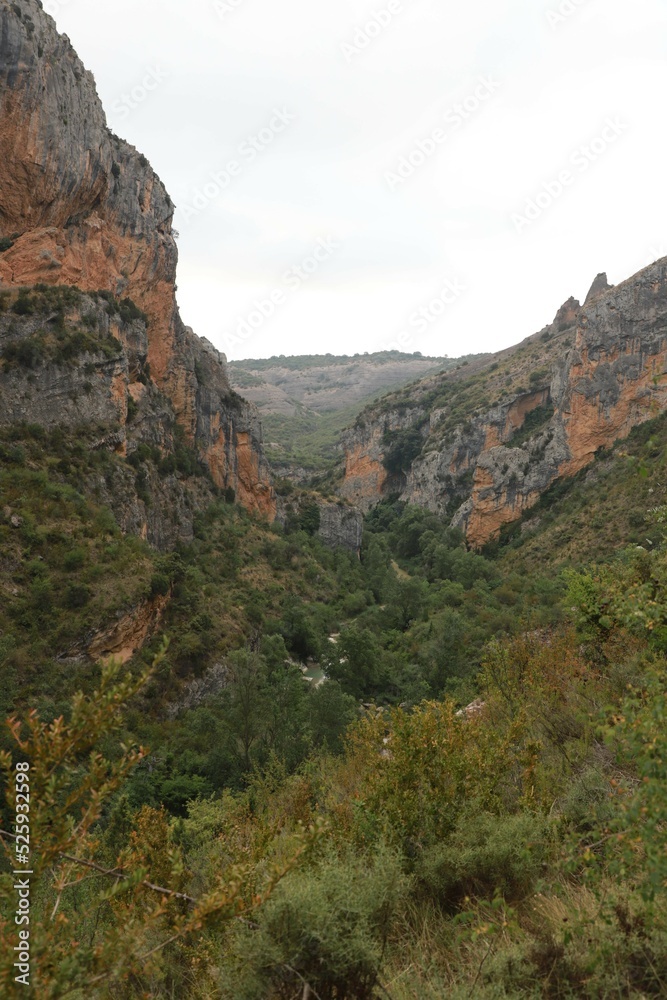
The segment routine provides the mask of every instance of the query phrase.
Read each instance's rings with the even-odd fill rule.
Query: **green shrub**
[[[264,1000],[268,995],[283,1000],[304,995],[304,982],[323,1000],[370,1000],[375,997],[381,962],[395,909],[407,892],[408,884],[395,855],[381,849],[372,860],[358,858],[350,854],[341,858],[331,855],[312,870],[291,874],[279,887],[260,916],[259,930],[241,930],[237,940],[238,965],[232,987],[233,993],[222,993],[237,1000]]]
[[[8,364],[14,363],[20,367],[31,369],[37,367],[43,356],[43,345],[36,337],[26,338],[26,339],[10,341],[3,349],[2,354],[4,361]]]
[[[383,443],[386,450],[383,457],[383,465],[390,474],[403,474],[409,471],[412,464],[421,452],[425,440],[420,427],[413,427],[404,430],[385,434]]]
[[[319,530],[321,523],[321,514],[319,505],[316,500],[312,500],[303,505],[300,510],[299,519],[299,525],[301,529],[311,536],[316,534]]]
[[[69,609],[79,609],[85,607],[89,602],[92,596],[92,592],[90,588],[83,584],[71,584],[66,589],[64,601],[65,607]]]
[[[445,842],[427,849],[419,859],[417,873],[422,887],[445,906],[454,905],[467,896],[493,896],[500,892],[507,898],[518,898],[531,890],[541,873],[547,850],[546,829],[544,821],[532,814],[522,813],[515,816],[499,817],[469,809],[460,819],[452,836]]]
[[[147,324],[148,320],[147,314],[140,309],[130,298],[124,298],[118,305],[118,309],[121,320],[125,323],[129,323],[136,320],[140,320]]]
[[[166,574],[157,572],[152,576],[150,587],[150,592],[152,597],[159,596],[165,596],[169,593],[171,586],[170,578]]]
[[[86,551],[82,548],[79,547],[67,553],[63,561],[63,568],[68,572],[73,572],[79,570],[84,566],[86,559]]]

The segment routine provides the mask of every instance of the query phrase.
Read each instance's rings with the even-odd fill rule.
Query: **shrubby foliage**
[[[3,739],[5,771],[19,749],[35,767],[37,865],[35,965],[40,997],[144,997],[357,1000],[429,998],[660,997],[667,993],[667,868],[664,846],[667,823],[667,596],[663,509],[642,512],[642,535],[620,552],[561,570],[522,571],[518,541],[472,554],[459,534],[430,513],[387,500],[369,515],[362,557],[325,550],[306,529],[284,533],[255,521],[223,497],[199,518],[192,542],[165,556],[120,535],[109,512],[92,504],[75,486],[91,469],[112,470],[71,441],[26,427],[2,438],[2,500],[20,519],[0,523],[0,538],[12,567],[0,616],[0,652],[8,679],[23,671],[24,687],[4,685],[5,707],[18,713]],[[158,635],[131,663],[126,680],[109,668],[57,664],[52,653],[137,600],[169,598],[162,629],[171,637],[166,652]],[[636,442],[650,483],[663,474],[663,452],[650,436]],[[11,929],[5,925],[0,936],[2,988],[11,995]],[[576,496],[564,493],[550,500],[551,531],[563,503],[570,521]],[[622,458],[632,488],[642,479],[636,463]],[[0,889],[7,906],[12,883],[4,874]],[[2,820],[5,831],[14,805],[10,797]],[[40,716],[26,710],[37,699]]]

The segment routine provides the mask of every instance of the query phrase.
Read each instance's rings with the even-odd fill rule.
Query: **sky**
[[[174,225],[179,234],[178,299],[184,321],[233,359],[302,354],[351,354],[393,349],[440,357],[501,350],[546,326],[569,295],[583,300],[598,271],[617,284],[667,252],[665,93],[667,89],[667,0],[289,0],[43,0],[95,78],[111,129],[145,153],[177,204]]]

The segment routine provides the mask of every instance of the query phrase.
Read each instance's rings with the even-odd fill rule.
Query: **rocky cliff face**
[[[0,293],[0,428],[29,424],[72,440],[87,451],[112,456],[80,486],[86,494],[112,509],[123,531],[141,536],[162,551],[193,538],[195,514],[214,500],[214,490],[208,477],[179,469],[179,449],[183,438],[172,403],[148,376],[148,336],[145,322],[139,317],[122,318],[112,297],[81,293],[77,289],[40,287],[43,291]]]
[[[75,286],[85,291],[107,290],[119,298],[131,298],[148,317],[146,356],[151,383],[166,396],[189,441],[195,444],[219,486],[234,489],[241,503],[273,519],[277,508],[261,446],[256,412],[230,390],[224,357],[181,323],[175,297],[177,251],[172,228],[173,205],[164,187],[144,157],[109,131],[92,75],[85,70],[66,36],[61,36],[37,0],[0,1],[0,248],[0,285],[7,287],[39,284]],[[129,394],[142,392],[129,379]]]
[[[316,493],[303,491],[296,493],[289,497],[279,497],[277,519],[285,528],[306,530],[318,537],[321,542],[331,548],[345,548],[357,554],[361,551],[363,529],[363,515],[361,509],[350,505],[341,500],[335,501],[328,500]]]
[[[655,263],[619,286],[609,287],[605,275],[598,275],[583,307],[572,298],[562,307],[552,325],[512,350],[500,353],[470,374],[464,368],[451,375],[419,383],[403,394],[366,413],[346,439],[347,462],[341,493],[368,508],[389,493],[446,515],[465,530],[469,541],[477,547],[497,536],[502,526],[522,515],[560,477],[571,476],[592,461],[596,452],[627,436],[635,426],[661,413],[667,405],[667,259]],[[386,468],[395,433],[421,436],[415,452],[398,475],[390,476]]]

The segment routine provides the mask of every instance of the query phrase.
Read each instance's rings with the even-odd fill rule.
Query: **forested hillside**
[[[271,427],[233,386],[223,355],[183,324],[177,306],[174,204],[144,156],[109,131],[94,82],[39,0],[0,0],[0,770],[0,996],[61,1000],[503,1000],[667,997],[667,260],[658,261],[615,289],[599,277],[583,306],[569,299],[548,328],[489,359],[277,359],[292,412]],[[236,377],[271,382],[274,358]],[[280,444],[286,476],[274,476],[265,449]],[[337,454],[339,432],[349,419],[344,470]],[[407,364],[421,381],[404,383]]]
[[[284,998],[305,994],[324,997],[596,997],[664,995],[667,971],[663,849],[667,606],[663,512],[667,451],[663,416],[599,458],[593,468],[556,486],[513,532],[479,555],[435,515],[390,499],[368,516],[362,555],[327,550],[299,524],[273,528],[221,496],[195,517],[193,536],[162,555],[141,540],[120,534],[111,511],[79,486],[99,476],[150,476],[151,455],[137,462],[82,447],[80,439],[23,424],[4,428],[2,448],[2,645],[5,709],[26,721],[3,738],[6,751],[31,760],[38,925],[33,934],[41,996],[156,996]],[[4,990],[12,996],[12,953],[3,950]]]

